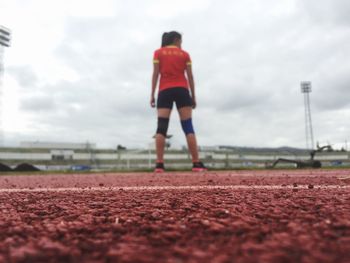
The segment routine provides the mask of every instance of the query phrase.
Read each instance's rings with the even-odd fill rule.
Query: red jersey
[[[155,51],[154,54],[153,63],[159,63],[159,68],[161,77],[160,78],[159,91],[161,91],[170,88],[179,87],[188,88],[188,81],[185,75],[185,70],[187,65],[191,65],[191,60],[189,54],[185,51],[175,46],[166,46]]]

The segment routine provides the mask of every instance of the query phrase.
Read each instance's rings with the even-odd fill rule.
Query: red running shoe
[[[157,173],[163,173],[165,171],[164,164],[165,163],[158,163],[157,161],[156,166],[154,172]]]
[[[203,172],[208,170],[204,165],[202,162],[194,162],[193,165],[192,171],[195,172]]]

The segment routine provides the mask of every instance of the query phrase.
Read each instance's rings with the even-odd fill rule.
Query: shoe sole
[[[164,169],[158,168],[157,168],[153,171],[156,173],[163,173],[164,171]]]

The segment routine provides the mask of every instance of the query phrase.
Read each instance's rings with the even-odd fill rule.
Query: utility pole
[[[306,144],[306,148],[310,150],[314,150],[314,144],[313,131],[311,115],[310,98],[309,94],[310,94],[312,90],[312,86],[310,81],[305,81],[301,82],[301,91],[304,95],[304,99],[305,117],[305,126]]]
[[[3,108],[2,99],[3,84],[4,68],[4,55],[5,47],[9,47],[10,46],[11,34],[10,30],[2,26],[0,26],[0,146],[1,148],[4,144],[4,139],[2,123],[2,106]]]

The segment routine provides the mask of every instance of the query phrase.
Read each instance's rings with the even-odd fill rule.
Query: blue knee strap
[[[182,128],[184,132],[187,136],[189,134],[193,134],[195,133],[194,130],[192,123],[192,119],[190,118],[186,120],[182,120],[181,122]]]

